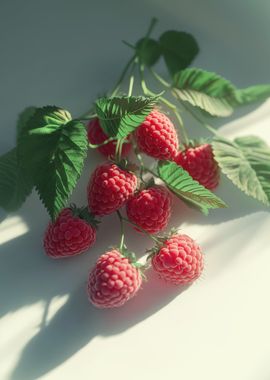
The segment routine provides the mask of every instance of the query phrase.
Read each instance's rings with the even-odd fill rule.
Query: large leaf
[[[253,139],[251,135],[250,137],[238,138],[232,142],[222,137],[215,137],[212,143],[215,157],[223,173],[239,188],[248,195],[256,199],[266,205],[270,205],[270,148],[259,139]]]
[[[151,112],[159,97],[130,97],[124,96],[122,97],[115,97],[109,98],[105,97],[101,98],[96,101],[96,112],[100,121],[102,128],[107,136],[114,137],[117,139],[123,139],[136,129],[144,120],[147,115]]]
[[[189,175],[189,173],[175,163],[170,161],[160,161],[158,167],[158,172],[160,177],[165,183],[169,189],[181,199],[188,204],[200,209],[204,214],[208,214],[208,209],[223,208],[227,207],[225,203],[219,198],[214,194],[196,181]]]
[[[24,202],[26,198],[31,192],[33,185],[31,179],[23,171],[18,164],[17,153],[16,148],[15,148],[0,157],[0,207],[7,211],[14,211],[18,209]]]
[[[159,40],[161,48],[162,53],[169,71],[172,77],[179,71],[184,69],[189,66],[199,52],[199,48],[196,41],[192,35],[184,32],[172,31],[167,31],[160,36]]]
[[[178,73],[175,77],[172,94],[180,100],[188,103],[205,111],[214,116],[227,116],[231,114],[235,107],[266,99],[270,94],[270,86],[267,85],[255,86],[244,89],[238,89],[229,81],[214,73],[199,69],[191,68]]]
[[[144,38],[142,39],[141,39],[136,43],[136,47],[137,53],[141,62],[147,66],[153,66],[158,60],[160,58],[161,52],[160,46],[158,42],[153,39],[149,38]]]
[[[85,127],[82,123],[70,120],[71,118],[68,112],[56,107],[44,107],[36,112],[33,118],[30,119],[29,124],[23,131],[19,139],[18,148],[18,155],[22,168],[32,175],[34,183],[42,201],[47,209],[52,219],[55,219],[59,212],[65,205],[80,176],[87,150],[87,140]]]

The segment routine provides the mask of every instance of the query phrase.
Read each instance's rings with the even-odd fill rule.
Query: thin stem
[[[145,39],[149,38],[149,37],[151,34],[158,20],[156,19],[158,18],[152,18],[150,24],[150,25],[145,36]]]
[[[142,232],[156,243],[159,244],[160,242],[157,238],[152,235],[142,228],[135,223],[132,222],[128,219],[122,216],[121,215],[122,220],[123,220],[128,223],[134,226]]]
[[[109,138],[100,144],[93,144],[89,143],[89,147],[93,149],[95,149],[105,145],[109,143],[110,142],[115,140],[115,138],[111,137]]]
[[[131,65],[132,65],[136,58],[136,54],[134,54],[128,62],[124,68],[121,75],[120,76],[112,92],[111,97],[114,97],[117,93],[119,89],[120,85],[122,82],[125,76]]]
[[[121,253],[124,247],[124,229],[123,218],[119,210],[116,211],[119,218],[121,231],[121,235],[119,249]]]
[[[149,70],[154,77],[165,87],[169,88],[171,87],[170,83],[169,83],[163,78],[152,69],[152,67],[150,67]]]

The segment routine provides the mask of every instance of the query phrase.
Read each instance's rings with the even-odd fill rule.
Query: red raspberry
[[[215,189],[218,186],[220,178],[220,171],[217,163],[214,158],[212,148],[210,144],[205,144],[194,147],[189,147],[182,151],[177,154],[175,158],[175,162],[184,169],[196,180],[202,185],[208,189],[211,190]]]
[[[135,136],[137,141],[138,147],[141,151],[152,157],[159,159],[173,159],[178,149],[178,139],[176,131],[173,124],[167,116],[157,110],[153,110],[145,119],[143,123],[137,128],[135,132]]]
[[[108,137],[104,132],[101,127],[98,119],[96,118],[92,120],[91,120],[88,125],[88,139],[90,143],[95,145],[102,144],[106,139],[107,141]],[[112,158],[115,156],[116,144],[116,140],[110,142],[105,145],[98,148],[97,148],[99,152],[108,158]],[[124,143],[122,147],[121,157],[126,157],[129,153],[131,149],[131,144],[129,143]]]
[[[90,302],[98,308],[107,308],[118,307],[122,305],[136,294],[141,284],[142,280],[139,270],[129,262],[128,258],[122,256],[120,252],[114,249],[114,250],[107,252],[100,257],[89,275],[88,286],[88,293]]]
[[[159,232],[167,226],[169,219],[171,215],[171,210],[172,198],[170,194],[165,187],[161,186],[155,186],[141,191],[134,195],[127,203],[126,207],[129,220],[136,224],[143,229],[152,234]]]
[[[111,163],[106,163],[97,167],[91,176],[88,186],[87,192],[88,194],[88,205],[94,215],[107,215],[117,210],[124,205],[133,194],[137,185],[137,178],[133,173],[123,170],[115,164]]]
[[[95,243],[96,237],[96,231],[95,220],[92,221],[93,225],[88,221],[80,218],[80,211],[86,209],[81,209],[77,212],[70,208],[65,208],[60,213],[55,222],[51,222],[48,226],[44,238],[44,246],[46,254],[50,257],[55,259],[58,258],[64,258],[77,255],[87,250]]]
[[[163,245],[152,257],[152,265],[154,270],[159,274],[161,278],[177,285],[182,285],[190,283],[199,277],[203,269],[203,256],[200,248],[194,240],[188,236],[176,234],[166,240]]]

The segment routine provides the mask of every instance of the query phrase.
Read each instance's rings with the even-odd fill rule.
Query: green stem
[[[115,138],[111,137],[109,138],[100,144],[93,144],[89,143],[89,147],[93,149],[95,149],[105,145],[109,143],[110,142],[115,140]]]
[[[121,235],[119,249],[121,253],[124,247],[124,229],[123,218],[119,210],[116,211],[119,218],[121,231]]]
[[[169,88],[171,87],[170,83],[169,83],[163,78],[158,74],[150,67],[149,70],[154,77],[165,87]]]
[[[126,74],[130,67],[134,62],[136,58],[136,54],[134,54],[128,62],[124,68],[121,75],[120,76],[111,94],[111,97],[114,97],[117,93],[122,82]]]
[[[160,244],[160,241],[155,237],[139,226],[135,223],[132,222],[128,219],[122,216],[121,215],[122,220],[134,226],[139,230],[145,234],[147,236],[156,243],[159,244]]]

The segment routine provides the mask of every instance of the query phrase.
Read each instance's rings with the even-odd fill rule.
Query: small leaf
[[[157,62],[160,57],[161,53],[161,50],[158,42],[153,39],[149,38],[142,38],[136,43],[136,47],[137,53],[141,62],[147,66],[151,67],[152,66]]]
[[[204,70],[194,68],[190,68],[182,71],[175,76],[172,94],[181,101],[188,102],[193,106],[197,107],[213,116],[229,116],[237,106],[243,105],[262,100],[265,100],[270,94],[270,86],[267,85],[250,87],[245,89],[237,89],[232,83],[218,75]]]
[[[42,201],[47,209],[52,219],[55,219],[59,212],[65,205],[80,176],[87,150],[87,139],[85,126],[79,122],[70,120],[71,116],[68,112],[59,108],[49,106],[37,110],[34,116],[29,122],[19,138],[18,147],[18,155],[20,164],[23,169],[33,177],[33,181]]]
[[[36,107],[26,107],[19,115],[17,123],[17,136],[19,136],[21,132],[25,127],[27,123],[34,114],[37,109]]]
[[[219,137],[215,137],[212,144],[215,157],[223,173],[239,188],[248,195],[256,199],[266,205],[270,206],[270,149],[261,139],[250,136],[236,139],[232,142],[220,136]]]
[[[158,172],[160,177],[165,183],[170,190],[181,199],[190,206],[193,206],[200,209],[203,213],[207,215],[209,209],[222,208],[227,207],[225,203],[213,193],[201,185],[190,176],[189,173],[175,163],[168,161],[160,161],[158,167]]]
[[[31,180],[23,171],[18,165],[17,152],[15,148],[0,157],[0,207],[7,211],[14,211],[18,209],[24,202],[26,198],[31,192],[33,185]]]
[[[172,31],[167,31],[160,36],[159,40],[163,56],[168,69],[172,77],[178,72],[188,67],[197,55],[199,51],[198,45],[194,37],[190,34],[184,32]]]
[[[130,97],[125,96],[121,97],[117,97],[109,98],[105,97],[101,98],[96,101],[96,112],[100,121],[101,126],[107,136],[116,138],[117,139],[123,139],[136,129],[144,120],[145,118],[151,111],[157,102],[158,97]]]

